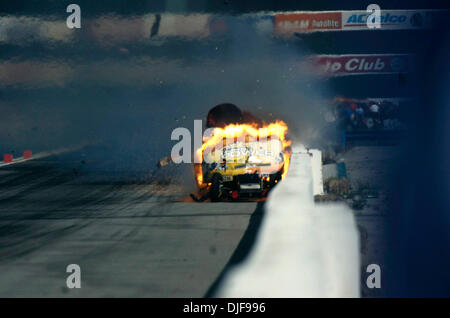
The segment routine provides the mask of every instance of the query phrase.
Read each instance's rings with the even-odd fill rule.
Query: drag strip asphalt
[[[126,182],[90,182],[89,177],[80,177],[71,169],[54,166],[49,159],[45,161],[35,160],[0,168],[0,297],[203,297],[217,281],[227,264],[233,261],[243,244],[242,239],[248,228],[251,216],[261,210],[262,203],[251,202],[229,203],[201,203],[179,202],[186,193],[177,193],[176,188],[159,188],[152,184]],[[66,267],[70,264],[78,264],[81,269],[81,289],[69,289],[66,285]]]

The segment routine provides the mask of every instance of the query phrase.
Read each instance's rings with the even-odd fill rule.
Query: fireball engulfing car
[[[265,196],[271,188],[281,180],[284,169],[284,158],[282,141],[273,137],[267,140],[254,140],[234,141],[230,144],[226,143],[210,151],[205,151],[203,155],[202,171],[203,173],[202,184],[205,188],[211,201],[218,201],[222,199],[237,199],[244,196],[250,197],[259,196]]]
[[[249,113],[241,112],[234,104],[222,104],[213,108],[209,113],[207,119],[207,128],[212,128],[211,135],[206,137],[202,146],[198,151],[198,155],[202,157],[202,163],[193,165],[199,190],[199,198],[191,194],[194,200],[203,201],[209,198],[212,202],[229,199],[236,200],[243,197],[264,197],[281,180],[287,170],[289,158],[287,147],[290,143],[284,138],[287,127],[282,121],[265,125]]]

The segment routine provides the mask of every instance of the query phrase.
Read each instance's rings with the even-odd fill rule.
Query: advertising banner
[[[406,73],[410,71],[412,66],[412,56],[405,54],[357,54],[353,55],[320,55],[312,57],[312,62],[313,64],[321,75],[334,76],[350,75],[371,74]]]
[[[304,32],[326,30],[337,30],[341,29],[341,23],[342,19],[341,12],[301,12],[297,13],[276,14],[274,20],[276,32],[279,34],[291,34],[295,32]]]
[[[314,12],[310,11],[298,12],[282,12],[274,14],[274,23],[275,33],[283,36],[292,35],[296,33],[304,33],[320,31],[340,31],[365,30],[369,31],[378,30],[421,29],[434,28],[438,22],[449,15],[449,11],[445,10],[380,10],[380,28],[369,28],[367,25],[367,19],[372,13],[362,10],[356,11],[332,11]]]
[[[438,19],[439,11],[431,10],[381,10],[380,21],[380,28],[376,29],[370,29],[371,30],[384,30],[407,29],[417,29],[432,28],[436,23]],[[364,11],[342,11],[342,30],[369,30],[367,26],[367,19],[371,13]]]

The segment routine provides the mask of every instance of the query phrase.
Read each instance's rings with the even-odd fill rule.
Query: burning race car
[[[198,150],[196,155],[202,157],[202,163],[193,165],[200,196],[190,195],[196,201],[203,201],[209,198],[213,202],[230,199],[237,200],[242,197],[264,197],[287,173],[290,155],[289,151],[290,141],[286,139],[287,126],[284,122],[279,121],[265,125],[249,113],[240,111],[234,104],[220,104],[209,111],[207,119],[207,128],[211,128],[211,134],[203,138],[203,146]]]

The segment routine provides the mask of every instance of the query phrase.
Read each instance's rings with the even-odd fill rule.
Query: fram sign
[[[274,19],[276,32],[280,34],[290,34],[296,32],[302,32],[326,30],[334,30],[341,29],[341,23],[342,19],[341,12],[298,12],[296,13],[288,13],[276,14]]]
[[[412,59],[410,55],[402,54],[375,54],[373,55],[321,55],[313,57],[313,64],[318,68],[318,72],[323,75],[333,76],[365,74],[399,73],[410,72],[412,65]]]

